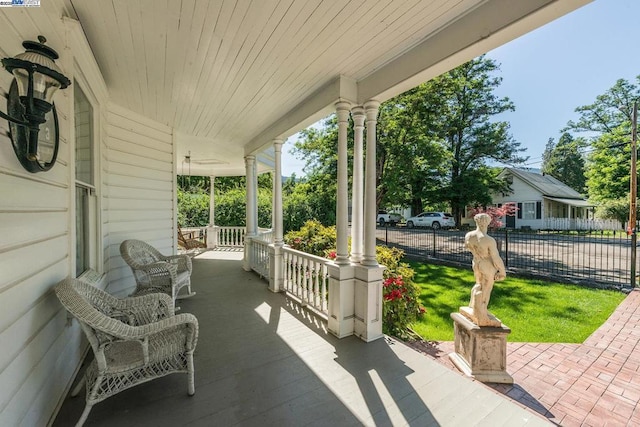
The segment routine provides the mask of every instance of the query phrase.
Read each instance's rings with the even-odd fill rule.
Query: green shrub
[[[315,219],[306,221],[299,231],[291,231],[286,234],[284,238],[286,244],[297,250],[318,256],[326,257],[330,251],[336,247],[336,226],[326,227]]]
[[[409,326],[421,318],[426,311],[419,303],[420,288],[413,281],[415,273],[408,263],[401,262],[405,252],[397,248],[390,248],[382,246],[377,246],[376,253],[378,263],[385,266],[383,285],[383,332],[389,335],[393,335],[403,339],[409,338]]]
[[[209,221],[209,195],[201,192],[195,193],[186,192],[178,188],[177,196],[178,224],[183,227],[202,227],[208,225]]]

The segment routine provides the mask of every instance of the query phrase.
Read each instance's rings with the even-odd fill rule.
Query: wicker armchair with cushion
[[[55,287],[55,291],[62,304],[79,322],[94,352],[94,359],[87,368],[83,380],[73,389],[72,396],[77,395],[86,383],[86,406],[76,426],[81,426],[88,416],[93,405],[130,387],[173,373],[188,373],[188,395],[195,394],[193,354],[198,339],[198,321],[191,313],[174,314],[172,299],[167,295],[159,293],[121,299],[115,297],[89,284],[76,279],[65,279]]]
[[[132,295],[141,295],[156,292],[163,292],[171,296],[173,300],[185,298],[195,295],[191,290],[191,284],[190,279],[192,271],[192,261],[188,255],[175,255],[165,256],[152,246],[140,240],[130,239],[122,242],[120,246],[120,253],[126,263],[130,266],[136,281],[136,288]],[[180,295],[180,290],[186,287],[188,293]]]

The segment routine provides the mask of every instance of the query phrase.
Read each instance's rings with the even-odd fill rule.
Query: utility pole
[[[637,244],[636,216],[637,208],[637,101],[636,100],[633,105],[632,122],[631,161],[630,186],[630,202],[629,223],[629,227],[631,234],[631,266],[630,270],[631,276],[630,284],[632,290],[636,285],[636,266]]]

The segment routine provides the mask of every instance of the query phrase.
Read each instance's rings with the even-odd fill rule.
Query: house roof
[[[590,203],[587,201],[583,199],[568,199],[560,198],[545,196],[546,199],[572,206],[581,207],[588,207],[597,206],[592,203]]]
[[[510,174],[517,177],[540,192],[545,197],[561,199],[586,200],[581,194],[552,176],[544,174],[513,168],[505,168],[500,174],[503,176]]]
[[[114,103],[172,128],[174,132],[178,162],[189,154],[190,173],[202,175],[244,174],[244,154],[258,154],[278,138],[286,138],[333,112],[336,101],[345,100],[357,105],[371,99],[384,101],[592,1],[590,0],[438,0],[424,1],[302,0],[218,1],[200,0],[62,0],[46,7],[65,5],[62,14],[78,20],[88,40]]]

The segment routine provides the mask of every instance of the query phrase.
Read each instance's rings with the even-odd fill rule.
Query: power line
[[[589,154],[595,151],[622,147],[628,145],[629,142],[620,143],[612,144],[606,147],[600,148],[595,148],[590,146],[583,150],[578,150],[578,154],[584,155]],[[543,157],[536,157],[530,160],[536,160],[534,161],[527,161],[527,163],[524,163],[523,166],[527,166],[540,164],[544,161]],[[503,163],[509,165],[514,166],[512,164],[508,163]]]

